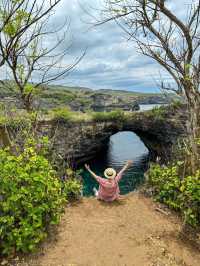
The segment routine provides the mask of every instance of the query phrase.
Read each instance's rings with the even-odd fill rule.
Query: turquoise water
[[[148,150],[138,136],[132,132],[119,132],[111,137],[107,147],[102,153],[97,155],[94,159],[88,162],[92,170],[97,174],[103,177],[103,173],[106,167],[111,167],[119,171],[123,167],[127,160],[133,160],[134,162],[132,166],[127,170],[119,184],[120,186],[121,194],[125,194],[136,189],[139,185],[143,183],[144,179],[144,171],[148,168],[149,156],[149,152]],[[90,175],[85,169],[82,174],[83,180],[83,195],[88,196],[93,195],[93,187],[98,187],[97,183]]]

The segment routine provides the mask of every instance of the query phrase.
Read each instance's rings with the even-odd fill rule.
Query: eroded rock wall
[[[40,121],[38,125],[38,133],[41,135],[46,135],[49,137],[53,154],[58,157],[65,159],[71,159],[77,162],[86,161],[96,155],[101,150],[105,148],[110,136],[120,131],[130,131],[134,132],[139,136],[150,151],[155,156],[159,156],[163,158],[170,158],[173,144],[177,142],[178,138],[186,134],[186,126],[185,122],[187,118],[185,113],[173,112],[170,110],[160,117],[156,115],[150,115],[146,112],[134,113],[123,121],[118,122],[114,121],[106,122],[82,122],[56,121]],[[5,132],[3,128],[1,128],[0,135],[0,143],[2,146],[6,144],[7,140],[5,136]]]
[[[53,149],[56,154],[60,154],[64,159],[71,158],[77,161],[86,161],[90,158],[94,157],[99,151],[105,148],[110,136],[120,131],[131,131],[136,133],[154,156],[159,156],[166,159],[170,159],[173,145],[177,142],[178,138],[186,134],[186,115],[171,112],[167,112],[162,118],[150,116],[145,113],[138,113],[121,122],[93,122],[71,123],[62,121],[58,122],[41,122],[40,128],[40,132],[49,136],[53,144]]]
[[[95,156],[98,152],[104,148],[111,135],[120,130],[119,125],[111,122],[106,122],[96,123],[92,122],[78,123],[71,123],[62,121],[58,122],[53,122],[40,122],[39,129],[40,134],[44,135],[48,135],[51,141],[53,153],[59,155],[65,159],[72,159],[79,162],[82,161],[86,161],[91,158]]]

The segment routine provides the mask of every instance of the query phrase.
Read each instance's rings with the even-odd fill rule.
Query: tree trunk
[[[30,113],[32,110],[32,104],[30,100],[30,96],[29,98],[28,95],[24,95],[24,93],[21,97],[22,101],[23,104],[25,109],[26,109],[26,111]]]
[[[191,148],[191,169],[193,174],[195,173],[198,168],[199,170],[200,157],[198,143],[197,144],[199,137],[200,139],[200,95],[198,92],[194,92],[193,90],[193,92],[189,94],[188,104],[189,118],[189,130],[188,128],[190,146]]]

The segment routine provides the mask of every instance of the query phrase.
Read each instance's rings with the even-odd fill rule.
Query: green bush
[[[37,114],[34,112],[28,113],[25,111],[20,111],[14,108],[8,111],[4,111],[6,110],[0,112],[0,125],[6,125],[13,129],[21,127],[25,127],[29,125],[35,121],[36,117]]]
[[[74,178],[70,178],[72,179],[69,179],[65,181],[63,181],[62,186],[62,191],[63,195],[67,198],[66,199],[70,200],[74,200],[79,199],[80,195],[81,195],[81,191],[82,187],[81,182]]]
[[[182,106],[183,108],[183,102],[180,100],[174,100],[171,105],[170,107],[171,107],[176,110],[181,108]]]
[[[56,176],[55,172],[48,161],[45,157],[45,147],[47,143],[47,139],[43,139],[43,143],[37,144],[34,140],[29,139],[25,146],[23,151],[18,155],[13,155],[9,149],[1,149],[0,152],[0,254],[13,254],[18,251],[25,252],[33,251],[41,240],[43,240],[47,235],[47,231],[49,224],[58,224],[63,209],[63,205],[66,201],[61,190],[61,182]]]
[[[104,112],[96,112],[92,113],[92,120],[96,122],[116,121],[117,122],[123,121],[124,117],[124,112],[120,110],[114,110],[116,111]]]
[[[82,189],[82,185],[80,179],[81,170],[75,170],[69,165],[68,164],[66,170],[65,168],[65,173],[62,179],[62,191],[64,196],[69,200],[75,200],[80,198]]]
[[[54,101],[57,100],[55,101],[59,104],[65,104],[69,103],[74,100],[76,99],[76,95],[73,93],[69,91],[49,90],[45,90],[40,93],[40,97],[45,99],[49,99]]]
[[[177,162],[176,165],[168,166],[160,167],[162,166],[156,164],[152,164],[149,173],[148,183],[154,188],[154,193],[156,200],[166,204],[170,207],[181,212],[184,218],[184,222],[189,224],[193,226],[196,226],[200,224],[200,170],[196,172],[195,176],[187,176],[183,178],[180,175],[180,169],[182,166],[182,162]]]
[[[150,169],[149,176],[149,182],[152,186],[153,185],[156,197],[156,199],[160,200],[160,201],[165,203],[169,206],[175,209],[180,209],[179,198],[178,199],[180,184],[181,181],[178,174],[177,166],[167,167],[161,167],[158,165],[152,165]]]
[[[5,115],[0,114],[0,126],[4,126],[7,122],[7,120],[5,116]]]
[[[76,101],[77,102],[84,106],[85,107],[89,107],[91,105],[92,101],[90,98],[80,98],[76,99]]]
[[[164,120],[166,112],[166,111],[165,107],[154,107],[153,109],[146,112],[145,113],[146,116],[155,118],[156,119],[160,120]]]
[[[65,107],[61,108],[59,108],[53,109],[53,116],[55,120],[62,120],[67,121],[71,120],[72,116],[72,113],[69,108]]]
[[[196,176],[187,176],[181,183],[180,191],[182,192],[182,201],[184,208],[184,214],[185,220],[191,224],[192,225],[200,225],[200,171],[198,170],[195,175]]]

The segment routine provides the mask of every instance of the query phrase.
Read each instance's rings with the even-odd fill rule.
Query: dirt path
[[[200,254],[196,248],[190,246],[186,241],[181,240],[179,236],[180,226],[178,219],[170,215],[168,216],[155,210],[155,204],[149,199],[145,198],[137,193],[132,193],[123,199],[121,203],[107,204],[97,201],[93,198],[84,199],[81,203],[68,207],[60,225],[56,243],[53,241],[45,245],[43,253],[34,259],[31,265],[44,266],[142,266],[174,266],[179,265],[196,266],[200,266]]]

